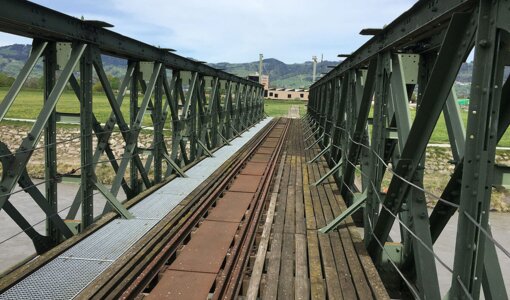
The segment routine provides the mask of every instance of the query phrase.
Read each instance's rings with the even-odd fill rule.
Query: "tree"
[[[120,79],[111,75],[108,75],[107,77],[111,87],[114,91],[119,89],[120,83]],[[104,90],[102,85],[100,81],[98,79],[95,84],[93,86],[93,91],[96,92],[103,92]]]
[[[10,87],[13,83],[15,79],[16,78],[11,77],[6,74],[2,73],[0,73],[0,87]]]

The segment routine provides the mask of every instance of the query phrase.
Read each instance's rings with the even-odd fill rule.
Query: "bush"
[[[2,73],[0,73],[0,87],[10,87],[13,83],[15,79],[16,78],[11,77],[6,74]]]

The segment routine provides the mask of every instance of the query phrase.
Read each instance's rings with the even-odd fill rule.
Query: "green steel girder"
[[[32,3],[6,0],[2,3],[4,12],[0,12],[0,31],[12,33],[34,38],[30,55],[0,105],[0,121],[5,117],[40,58],[44,57],[45,90],[43,107],[32,128],[17,150],[12,153],[6,148],[2,162],[3,175],[0,182],[0,206],[32,240],[38,253],[43,253],[58,243],[91,225],[99,217],[93,214],[95,189],[108,198],[104,213],[113,208],[123,217],[133,217],[116,196],[122,187],[128,199],[174,173],[185,177],[182,167],[205,155],[211,155],[212,150],[226,143],[241,131],[251,126],[263,117],[264,110],[261,85],[155,47]],[[80,153],[80,168],[61,174],[57,171],[58,161],[56,146],[60,142],[57,138],[57,119],[61,114],[55,110],[58,100],[69,83],[79,102],[79,112],[70,116],[80,123]],[[9,200],[17,184],[34,200],[46,215],[46,236],[39,234]],[[27,174],[26,167],[43,133],[45,154],[45,195],[39,191]],[[72,221],[67,223],[58,215],[59,197],[56,184],[69,175],[79,179],[80,186],[66,218]],[[113,90],[102,64],[103,53],[127,59],[127,69],[118,91]],[[98,120],[93,112],[94,97],[92,87],[95,75],[99,80],[111,110],[108,120]],[[150,112],[154,139],[150,149],[138,148],[138,141],[144,117]],[[97,166],[107,163],[115,173],[111,189],[101,184],[95,173]],[[118,158],[110,145],[114,131],[121,134],[125,147],[123,155]],[[129,98],[129,118],[125,117],[121,108],[125,97]],[[163,135],[168,126],[172,133],[171,146],[167,149],[168,139]],[[142,151],[150,150],[148,157],[141,156]],[[97,136],[97,144],[93,145],[93,136]],[[190,74],[190,82],[182,82]],[[81,218],[76,216],[81,206]],[[99,160],[106,155],[108,161]],[[81,175],[73,175],[79,169]]]
[[[92,224],[94,219],[93,212],[94,201],[93,197],[94,189],[94,171],[93,140],[92,131],[93,133],[93,104],[92,87],[93,61],[92,52],[89,47],[85,52],[81,60],[80,67],[80,127],[81,141],[80,139],[81,153],[81,175],[80,190],[78,194],[81,201],[82,225],[84,229]]]
[[[360,154],[361,145],[366,129],[366,125],[374,92],[377,67],[377,59],[373,59],[369,64],[368,71],[365,81],[358,112],[355,119],[356,123],[352,135],[353,141],[348,141],[348,144],[346,152],[347,159],[352,162],[356,162]],[[346,164],[343,172],[346,183],[353,183],[355,170],[353,164]],[[345,186],[342,186],[341,192],[344,196],[348,194]]]
[[[7,112],[19,93],[23,85],[27,79],[33,69],[36,65],[39,59],[43,54],[49,42],[41,42],[35,39],[32,45],[32,49],[31,53],[26,62],[20,71],[13,84],[10,88],[3,100],[0,104],[0,122],[4,118]],[[46,52],[45,56],[49,56],[51,54]],[[57,60],[54,57],[53,60]],[[44,73],[46,74],[46,68]],[[51,82],[55,80],[53,79]]]
[[[464,297],[464,289],[468,290],[471,297],[479,298],[485,263],[484,252],[487,238],[473,222],[468,217],[472,218],[484,228],[488,228],[493,169],[497,142],[498,122],[491,120],[500,106],[504,72],[504,68],[508,63],[508,32],[504,32],[493,24],[495,19],[502,18],[507,21],[509,15],[501,16],[498,12],[500,3],[494,2],[481,1],[479,7],[475,54],[468,122],[466,130],[467,134],[460,200],[459,215],[452,285],[450,292],[452,298]]]
[[[45,159],[45,180],[47,180],[47,184],[45,186],[45,194],[50,208],[47,214],[52,215],[57,213],[58,206],[57,181],[52,179],[57,177],[57,160],[56,129],[56,109],[54,108],[49,117],[44,131]],[[50,94],[56,82],[57,62],[57,51],[55,43],[50,43],[44,53],[44,67],[45,77],[44,102],[49,101]],[[60,233],[48,219],[46,225],[46,235],[50,237],[54,242],[58,242],[60,239]]]
[[[0,209],[9,198],[9,193],[12,192],[33,152],[28,150],[33,150],[39,140],[48,121],[49,120],[58,100],[64,89],[73,71],[77,65],[87,45],[83,44],[79,44],[74,47],[69,60],[48,96],[40,113],[27,137],[23,141],[21,145],[16,152],[14,156],[14,160],[8,168],[11,173],[7,177],[3,177],[0,186],[0,190],[6,194],[0,195]]]
[[[495,148],[510,124],[510,103],[501,100],[510,98],[510,81],[503,82],[504,68],[510,65],[510,28],[508,21],[509,1],[427,1],[423,0],[391,23],[343,62],[311,87],[306,121],[310,124],[309,131],[322,149],[320,155],[335,152],[326,160],[347,204],[353,203],[360,188],[367,196],[364,202],[365,243],[377,266],[386,271],[396,266],[420,298],[440,298],[435,265],[437,257],[432,251],[432,247],[453,214],[460,208],[452,281],[448,299],[479,298],[482,286],[486,298],[493,299],[508,298],[488,223],[491,187],[500,184],[509,170],[494,165]],[[441,112],[443,113],[456,168],[429,218],[426,204],[423,183],[425,162],[424,153]],[[475,69],[473,73],[472,92],[467,129],[463,125],[453,85],[460,66],[475,46]],[[396,217],[400,220],[401,254],[396,264],[391,264],[385,255],[392,246],[389,231]],[[323,230],[332,230],[344,218],[364,206],[358,202]],[[416,117],[411,119],[408,101],[418,86]],[[384,173],[394,174],[387,189],[381,190]],[[367,118],[373,102],[373,118]],[[342,168],[336,171],[337,162],[342,162]],[[369,144],[367,132],[371,133],[372,139]],[[361,182],[353,179],[362,176]],[[336,84],[340,92],[336,93]]]
[[[473,20],[476,17],[474,13],[456,14],[452,19],[443,44],[439,52],[427,86],[424,92],[421,106],[417,113],[409,134],[411,138],[407,140],[402,150],[400,158],[394,172],[405,178],[411,178],[410,174],[414,174],[424,153],[433,130],[442,110],[461,65],[469,53],[471,42],[476,32]],[[387,196],[384,201],[385,205],[391,209],[393,214],[397,214],[400,210],[402,201],[411,187],[394,176],[388,188]],[[391,214],[385,210],[382,210],[377,222],[374,226],[374,234],[381,240],[386,240],[394,220]],[[374,240],[368,246],[368,252],[375,256],[377,251],[381,251]]]
[[[319,86],[325,83],[334,77],[342,74],[348,70],[368,64],[371,58],[375,57],[380,53],[392,49],[405,48],[409,45],[430,37],[438,33],[434,29],[441,28],[448,24],[447,20],[455,13],[472,10],[477,1],[471,0],[448,0],[440,1],[426,0],[424,1],[419,1],[411,8],[385,27],[382,32],[373,37],[362,46],[354,52],[340,64],[329,72],[318,81],[311,86],[311,89]]]

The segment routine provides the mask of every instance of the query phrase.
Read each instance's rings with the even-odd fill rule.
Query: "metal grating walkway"
[[[186,172],[187,178],[176,178],[128,210],[136,217],[130,220],[117,219],[109,223],[85,239],[69,249],[61,255],[38,270],[1,295],[0,299],[72,299],[89,284],[144,235],[178,204],[236,152],[259,131],[270,122],[271,118],[267,118],[262,121],[226,145],[214,152],[213,157],[209,157],[198,163]]]

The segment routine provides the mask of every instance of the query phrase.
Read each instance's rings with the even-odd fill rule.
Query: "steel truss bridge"
[[[510,0],[422,0],[382,29],[365,30],[374,36],[311,86],[307,113],[301,120],[265,119],[262,85],[174,54],[172,50],[152,46],[106,29],[112,25],[100,21],[80,20],[26,1],[0,0],[0,31],[33,39],[30,55],[0,105],[0,123],[16,101],[23,101],[22,89],[37,65],[43,65],[44,83],[41,111],[19,145],[12,147],[0,136],[0,207],[32,241],[37,254],[5,273],[0,280],[1,298],[135,298],[141,295],[155,299],[170,295],[188,295],[189,299],[272,298],[340,299],[441,298],[437,264],[452,272],[447,299],[480,299],[508,299],[498,256],[510,260],[510,253],[492,236],[489,220],[492,187],[507,184],[508,167],[495,164],[496,147],[510,124],[510,84],[504,69],[510,65]],[[455,168],[441,195],[435,195],[424,188],[425,153],[435,126],[444,115]],[[59,170],[59,161],[70,158],[57,156],[57,145],[71,141],[59,139],[57,127],[62,119],[79,124],[79,159],[79,168]],[[474,48],[474,63],[467,127],[462,119],[453,86],[460,69]],[[459,215],[451,266],[434,251],[434,245],[455,213]],[[23,191],[45,215],[45,232],[40,232],[12,198]],[[126,60],[126,73],[115,91],[103,63],[110,56]],[[44,180],[33,181],[27,168],[37,150],[44,151]],[[74,113],[60,113],[56,106],[67,88],[74,92],[80,110]],[[103,120],[96,112],[97,99],[93,91],[94,82],[99,82],[112,112]],[[80,183],[72,204],[65,206],[58,185],[67,179]],[[105,185],[97,168],[106,165],[115,172],[111,185]],[[123,154],[113,152],[112,135],[122,135]],[[150,148],[141,146],[141,132],[150,132],[153,138]],[[68,263],[79,267],[62,276],[54,273]],[[390,233],[395,224],[400,230],[400,241],[393,241]],[[415,116],[408,104],[414,93],[417,100]],[[359,237],[352,218],[363,228],[363,239]],[[429,212],[426,197],[438,202]],[[98,198],[106,200],[98,212]],[[386,190],[383,178],[390,177]]]

